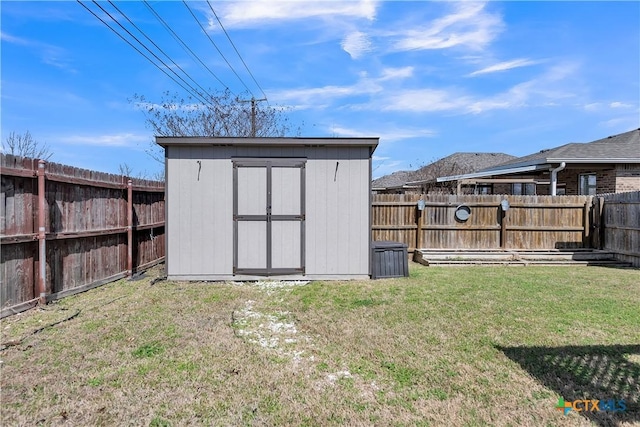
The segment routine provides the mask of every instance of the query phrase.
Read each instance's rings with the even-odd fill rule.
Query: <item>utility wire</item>
[[[170,27],[166,22],[153,8],[148,2],[147,0],[143,0],[143,2],[148,9],[153,13],[156,18],[181,46],[184,50],[188,53],[204,67],[213,77],[229,91],[235,95],[229,88],[198,56],[189,47]]]
[[[97,19],[103,23],[107,27],[125,42],[131,46],[135,50],[163,73],[186,91],[186,92],[194,94],[193,92],[188,89],[165,70],[156,63],[128,40],[114,28],[111,26],[82,2],[79,0],[75,0]],[[197,91],[194,95],[198,96]]]
[[[184,4],[189,11],[204,33],[213,45],[229,67],[243,85],[247,90],[253,97],[253,92],[249,88],[231,65],[224,55],[213,40],[209,35],[185,0],[182,0]]]
[[[265,101],[267,97],[264,91],[260,85],[255,78],[253,74],[248,67],[246,63],[242,57],[239,52],[222,23],[212,6],[209,0],[206,1],[208,5],[226,36],[233,47],[238,56],[242,62],[245,68],[257,86],[263,94]]]
[[[123,12],[110,0],[108,0],[109,4],[119,13],[137,30],[157,49],[187,77],[197,86],[201,89],[202,93],[210,97],[213,97],[199,84],[179,65],[161,48],[149,37]]]
[[[114,22],[135,40],[155,58],[159,61],[171,72],[191,89],[191,93],[196,95],[205,103],[209,103],[206,99],[181,76],[177,73],[143,43],[116,19],[107,11],[95,0],[92,0],[94,4],[110,17]]]

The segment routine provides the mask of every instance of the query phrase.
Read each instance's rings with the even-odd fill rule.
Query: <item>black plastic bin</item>
[[[399,277],[409,277],[408,263],[407,245],[403,243],[390,241],[372,241],[372,279]]]

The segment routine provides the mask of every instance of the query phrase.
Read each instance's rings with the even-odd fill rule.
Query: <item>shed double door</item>
[[[234,241],[233,274],[239,274],[273,276],[278,275],[304,274],[305,270],[304,256],[305,198],[305,159],[239,159],[233,161],[233,186],[234,200],[233,211]]]

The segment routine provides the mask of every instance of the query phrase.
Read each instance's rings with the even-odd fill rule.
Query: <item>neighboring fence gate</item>
[[[622,261],[630,262],[635,267],[640,267],[640,191],[624,193],[599,195],[595,197],[592,214],[593,231],[592,236],[593,247],[608,250],[617,254],[616,257]]]
[[[29,308],[42,299],[51,300],[85,290],[131,274],[161,261],[164,257],[164,183],[135,179],[131,181],[125,177],[86,170],[7,155],[2,155],[0,160],[2,189],[1,204],[1,238],[0,289],[1,317]]]

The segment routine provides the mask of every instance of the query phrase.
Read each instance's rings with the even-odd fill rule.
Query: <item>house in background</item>
[[[437,178],[441,176],[465,174],[492,167],[516,158],[517,157],[502,153],[467,153],[459,152],[438,160],[415,171],[398,171],[374,180],[372,184],[372,191],[376,194],[418,194],[434,192],[441,193],[455,193],[456,183],[437,183]],[[470,190],[483,194],[487,190],[481,186]]]
[[[640,128],[588,143],[571,143],[555,148],[545,150],[472,173],[442,175],[436,179],[441,184],[456,183],[458,194],[464,193],[464,187],[491,186],[492,194],[537,195],[589,195],[635,191],[640,190]]]
[[[411,186],[407,185],[407,182],[413,180],[414,174],[418,171],[408,171],[404,170],[402,171],[397,171],[374,180],[372,183],[372,190],[374,194],[410,194],[421,193],[421,188],[415,185]]]

